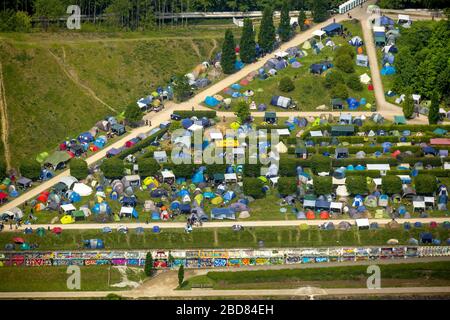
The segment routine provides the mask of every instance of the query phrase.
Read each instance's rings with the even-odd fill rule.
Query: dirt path
[[[218,47],[218,43],[216,39],[212,39],[213,43],[213,47],[210,51],[208,56],[211,60],[213,57],[214,52]]]
[[[202,58],[202,56],[199,49],[198,45],[195,43],[194,39],[192,39],[190,40],[191,44],[191,45],[194,50],[196,54],[199,58]]]
[[[2,130],[1,137],[3,143],[4,149],[4,153],[6,168],[9,170],[11,167],[11,157],[9,143],[9,125],[7,108],[6,93],[3,78],[3,72],[2,65],[0,62],[0,113]]]
[[[74,69],[70,68],[66,63],[66,56],[64,47],[62,45],[63,55],[63,60],[52,52],[49,48],[48,51],[55,60],[62,70],[71,81],[85,92],[89,96],[105,106],[113,112],[118,114],[118,111],[99,98],[92,89],[81,82],[77,73]]]

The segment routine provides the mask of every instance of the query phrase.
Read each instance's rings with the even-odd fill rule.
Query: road
[[[252,64],[247,65],[239,71],[214,84],[187,101],[179,104],[171,103],[163,110],[158,113],[146,116],[151,118],[152,126],[136,128],[126,136],[109,146],[105,148],[86,159],[88,166],[104,158],[110,149],[122,147],[125,142],[137,136],[142,133],[146,133],[168,119],[173,110],[191,110],[193,106],[198,110],[207,108],[198,105],[204,101],[207,96],[211,96],[239,81],[251,72],[259,69],[266,63],[268,59],[272,58],[274,54],[270,54]],[[372,0],[367,2],[362,9],[358,8],[351,10],[352,16],[362,21],[364,40],[366,44],[374,87],[378,108],[378,112],[388,119],[393,119],[394,115],[402,114],[401,108],[395,106],[386,102],[382,85],[376,54],[376,49],[373,43],[370,29],[367,23],[369,16],[366,12],[367,5],[374,3],[376,1]],[[69,170],[64,170],[53,178],[43,183],[0,207],[0,212],[4,212],[38,196],[42,192],[47,190],[59,182],[62,177],[69,176]],[[318,30],[327,25],[333,22],[333,18],[338,22],[348,19],[346,15],[338,15],[314,26],[307,31],[296,35],[293,39],[285,43],[281,46],[280,50],[285,50],[290,47],[300,45],[311,37],[313,31]],[[338,116],[340,112],[285,112],[285,116],[316,116],[322,114],[331,114]],[[425,116],[411,121],[411,123],[425,123]],[[219,113],[220,116],[229,116],[231,113]],[[363,112],[359,114],[371,115],[371,112]],[[263,113],[251,113],[259,117]]]
[[[116,229],[122,226],[132,229],[140,227],[146,229],[150,229],[157,225],[162,229],[178,229],[186,227],[186,222],[173,222],[145,223],[131,222],[129,223],[86,223],[64,224],[42,224],[24,225],[20,228],[30,227],[34,229],[41,227],[45,229],[49,228],[60,227],[64,230],[100,230],[104,227],[109,227],[112,229]],[[297,227],[302,224],[306,224],[310,226],[318,226],[328,221],[332,222],[336,225],[342,222],[348,222],[353,225],[356,221],[353,219],[334,219],[330,220],[275,220],[239,221],[227,221],[205,222],[202,227],[194,227],[194,229],[199,228],[230,228],[234,225],[238,224],[244,227]],[[450,217],[441,217],[437,218],[424,218],[402,219],[395,219],[400,224],[407,222],[413,223],[418,222],[425,224],[427,224],[431,222],[442,223],[446,221],[450,221]],[[369,219],[369,222],[376,222],[380,225],[384,225],[392,221],[390,219]],[[17,232],[14,228],[11,230],[6,226],[3,232]]]

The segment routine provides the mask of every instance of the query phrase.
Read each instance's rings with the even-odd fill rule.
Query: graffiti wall
[[[375,260],[382,259],[400,259],[443,256],[450,256],[450,246],[433,246],[413,247],[395,246],[393,247],[357,247],[270,249],[259,250],[245,249],[201,250],[151,250],[155,268],[176,268],[182,265],[188,268],[207,268],[240,267],[250,266],[334,262]],[[0,266],[22,266],[26,267],[45,266],[60,266],[77,265],[81,266],[102,265],[135,266],[144,266],[147,251],[50,251],[48,252],[0,252]]]

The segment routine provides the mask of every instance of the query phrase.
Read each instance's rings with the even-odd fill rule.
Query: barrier
[[[206,250],[150,250],[154,259],[154,266],[159,269],[176,268],[181,265],[187,268],[209,268],[240,267],[260,265],[273,265],[354,261],[361,261],[391,259],[399,259],[450,256],[450,246],[381,246],[377,247],[340,247],[326,248],[240,249]],[[58,266],[77,265],[81,266],[100,265],[144,266],[147,251],[49,251],[45,252],[0,252],[0,267],[5,266],[29,267],[42,266]]]

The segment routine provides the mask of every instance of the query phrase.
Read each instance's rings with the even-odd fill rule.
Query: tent
[[[394,124],[406,124],[406,119],[405,117],[400,115],[396,115],[395,117],[394,115]]]
[[[72,158],[71,157],[69,153],[65,151],[56,151],[48,157],[44,162],[44,165],[50,165],[55,170],[62,168],[66,163],[68,161]]]
[[[356,64],[359,66],[364,67],[368,67],[369,63],[369,61],[367,55],[360,54],[356,56]]]
[[[381,69],[381,75],[385,76],[388,75],[392,75],[396,73],[396,69],[392,66],[386,66]]]
[[[271,105],[280,107],[286,109],[291,105],[292,100],[289,98],[281,96],[273,96],[271,99]]]
[[[363,40],[358,36],[353,37],[350,41],[349,39],[349,44],[353,46],[359,47],[363,45]]]
[[[235,213],[233,209],[229,208],[213,208],[211,211],[211,219],[215,219],[220,220],[226,219],[235,220]]]
[[[61,223],[64,224],[68,224],[75,223],[75,219],[70,215],[64,215],[60,220]]]
[[[341,34],[343,30],[343,26],[341,24],[337,23],[332,23],[323,28],[322,29],[327,35],[328,36],[332,36],[337,34]]]
[[[104,244],[103,240],[99,239],[90,239],[88,240],[84,240],[84,244],[85,248],[92,249],[104,249]]]
[[[221,102],[215,98],[211,96],[207,96],[205,99],[205,104],[210,107],[215,107]]]

